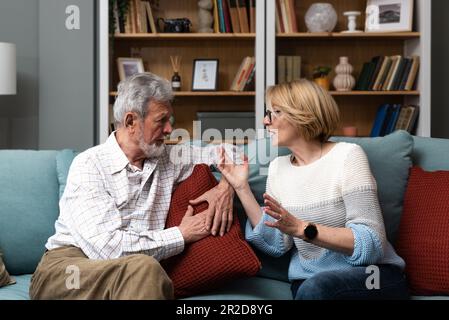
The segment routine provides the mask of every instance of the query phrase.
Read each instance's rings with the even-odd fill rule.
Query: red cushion
[[[400,225],[397,246],[398,253],[406,262],[406,272],[412,293],[418,295],[449,294],[449,171],[443,171],[427,172],[418,167],[413,167],[410,172],[408,185],[404,200],[404,207]]]
[[[221,237],[211,235],[199,241],[186,245],[185,250],[180,254],[161,262],[173,282],[176,297],[184,297],[193,295],[216,288],[232,279],[254,276],[259,271],[261,264],[254,252],[245,240],[242,233],[238,219],[234,212],[233,225],[228,233]],[[180,183],[173,194],[166,224],[167,228],[179,225],[187,209],[189,200],[195,199],[218,184],[207,165],[196,165],[192,174],[188,179]],[[207,203],[202,203],[194,207],[196,213],[204,211],[208,207]]]

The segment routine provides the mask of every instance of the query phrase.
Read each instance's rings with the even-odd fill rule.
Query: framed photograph
[[[193,63],[192,91],[216,91],[218,88],[218,73],[219,59],[195,59]]]
[[[403,32],[412,31],[413,15],[413,0],[367,0],[366,15],[365,28],[365,32]]]
[[[141,58],[118,58],[117,60],[119,76],[120,80],[121,81],[137,73],[141,73],[144,72],[144,68],[143,61]]]

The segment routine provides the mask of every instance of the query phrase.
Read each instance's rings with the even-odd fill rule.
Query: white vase
[[[309,8],[306,13],[305,18],[305,22],[309,32],[332,32],[337,24],[337,14],[332,4],[328,3],[313,3]]]
[[[350,65],[348,61],[348,57],[339,57],[339,64],[336,66],[335,71],[337,75],[334,79],[333,84],[337,91],[351,91],[354,87],[356,82],[354,77],[352,75],[353,69],[352,65]]]

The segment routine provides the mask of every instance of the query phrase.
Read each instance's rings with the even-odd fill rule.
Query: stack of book
[[[255,33],[256,25],[255,21],[256,15],[256,11],[255,6],[256,0],[213,0],[214,6],[214,33]]]
[[[295,4],[294,0],[276,0],[276,33],[294,33],[298,32],[296,16]]]
[[[233,91],[253,91],[255,87],[255,57],[250,57],[248,56],[243,59],[231,85],[230,90]]]
[[[277,58],[277,83],[280,84],[287,82],[290,82],[295,80],[299,80],[301,77],[301,56],[289,56],[279,55]]]
[[[400,55],[395,55],[393,56],[374,56],[370,62],[364,63],[363,67],[355,86],[354,90],[365,91],[409,91],[414,90],[420,63],[419,55],[406,58]]]
[[[129,4],[127,12],[123,17],[120,13],[117,6],[117,2],[114,2],[113,13],[114,14],[113,18],[115,21],[115,34],[119,34],[124,33],[128,34],[131,33],[157,33],[157,30],[152,6],[151,1],[137,0],[129,0]]]
[[[389,134],[397,130],[405,130],[411,133],[415,130],[416,125],[418,117],[419,110],[418,106],[411,105],[389,104],[383,104],[378,108],[376,116],[370,135],[371,137],[375,137],[384,136]]]

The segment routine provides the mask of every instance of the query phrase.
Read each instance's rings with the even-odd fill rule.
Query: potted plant
[[[330,84],[329,73],[330,73],[332,69],[330,67],[326,66],[317,66],[317,67],[313,69],[313,78],[314,82],[323,87],[324,89],[329,90],[330,88]]]
[[[127,0],[109,0],[109,32],[111,36],[115,34],[116,24],[120,22],[115,20],[118,18],[122,18],[124,24],[126,21],[126,16],[129,9],[129,1]],[[116,7],[117,13],[116,11],[117,16],[116,17],[114,11]]]

